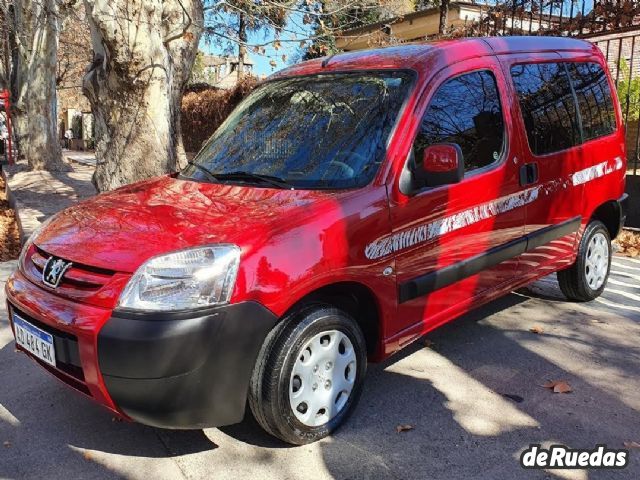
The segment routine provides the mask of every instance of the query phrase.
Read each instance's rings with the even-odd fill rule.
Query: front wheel
[[[288,316],[269,334],[261,350],[252,376],[249,398],[250,407],[258,423],[268,432],[286,442],[299,445],[313,442],[327,436],[344,422],[355,406],[359,397],[366,369],[366,344],[362,333],[356,322],[343,311],[324,304],[316,304]]]
[[[557,273],[557,277],[561,290],[568,299],[576,301],[590,301],[600,296],[606,285],[610,270],[612,250],[610,237],[608,231],[601,221],[592,221],[587,226],[581,240],[576,260],[572,266]]]

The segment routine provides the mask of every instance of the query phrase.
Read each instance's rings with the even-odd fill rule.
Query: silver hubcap
[[[356,377],[357,363],[355,352],[350,339],[342,332],[335,330],[318,333],[304,345],[299,352],[291,374],[289,395],[291,408],[299,421],[308,426],[319,426],[328,422],[344,408],[351,394]]]
[[[607,240],[604,234],[597,232],[591,239],[588,246],[585,265],[585,275],[587,283],[592,290],[598,290],[603,284],[606,277],[609,265],[609,248]]]

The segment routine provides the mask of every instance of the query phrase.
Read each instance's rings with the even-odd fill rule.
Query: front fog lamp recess
[[[149,260],[138,269],[121,294],[118,307],[142,310],[178,310],[223,304],[229,302],[234,287],[240,259],[240,249],[234,245],[214,245],[183,250],[155,257]]]

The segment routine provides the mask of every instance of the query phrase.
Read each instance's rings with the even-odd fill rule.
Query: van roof
[[[393,68],[400,69],[431,70],[439,63],[451,63],[452,58],[459,61],[469,58],[494,54],[557,51],[577,51],[592,53],[598,50],[597,46],[587,41],[568,37],[524,36],[512,36],[510,37],[483,37],[404,44],[367,50],[353,51],[307,61],[284,69],[274,74],[270,78],[336,71]]]

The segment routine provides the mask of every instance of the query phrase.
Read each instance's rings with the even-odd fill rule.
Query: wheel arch
[[[325,285],[307,293],[289,308],[283,317],[288,313],[301,308],[311,303],[319,302],[328,304],[343,310],[356,320],[364,335],[367,348],[367,356],[371,359],[379,358],[382,347],[382,319],[381,308],[378,300],[372,289],[362,283],[353,281],[342,281]]]
[[[611,239],[615,239],[621,230],[621,221],[622,211],[619,202],[613,200],[609,200],[599,205],[593,212],[590,217],[589,221],[598,220],[602,222],[607,229]]]

